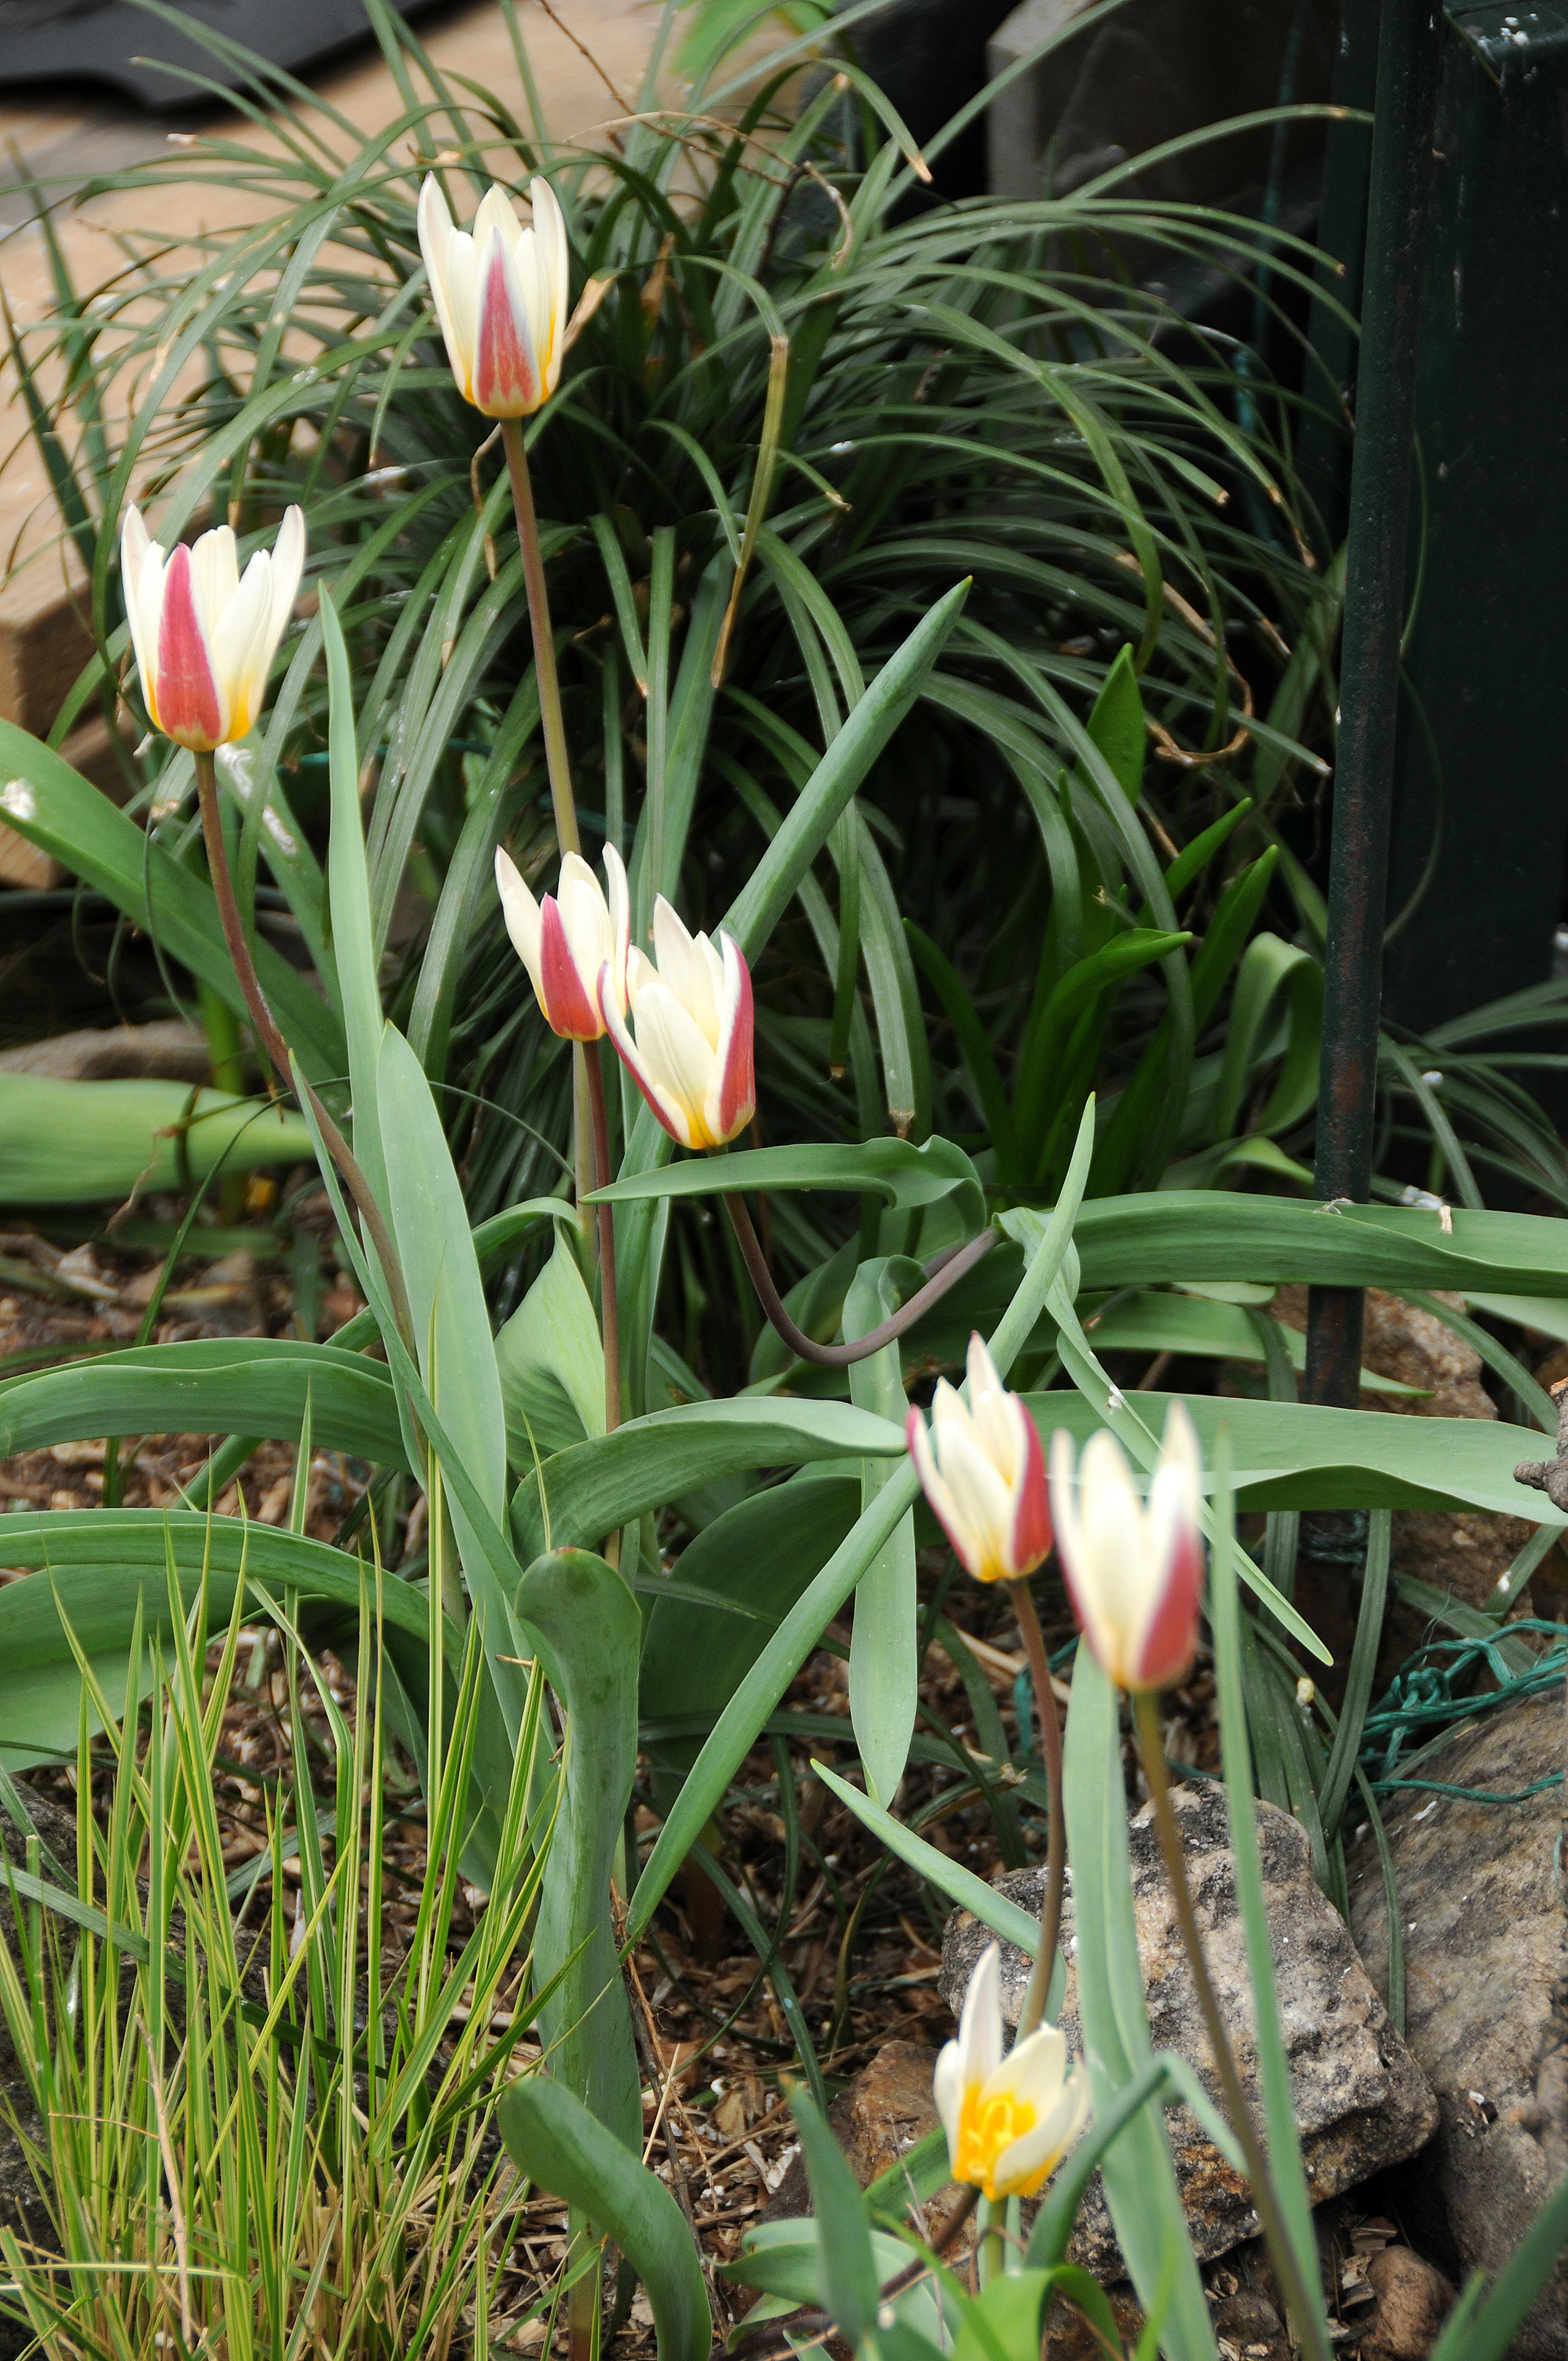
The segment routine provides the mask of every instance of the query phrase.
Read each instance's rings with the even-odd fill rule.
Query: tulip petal
[[[155,668],[156,688],[154,720],[161,732],[188,747],[209,751],[225,738],[226,715],[209,646],[197,609],[190,550],[183,544],[175,549],[165,574]]]
[[[722,936],[724,985],[721,1026],[716,1049],[714,1082],[708,1092],[708,1122],[718,1146],[732,1140],[751,1120],[755,1111],[754,1052],[754,1022],[751,980],[747,963],[730,936]]]
[[[648,1066],[615,1002],[609,961],[599,972],[598,997],[611,1041],[656,1120],[678,1145],[690,1148],[694,1144],[690,1123],[684,1110],[676,1104]]]
[[[943,1479],[927,1430],[918,1409],[912,1404],[906,1417],[906,1443],[927,1502],[942,1526],[959,1562],[971,1576],[976,1570],[969,1535],[960,1524],[957,1506],[950,1490]]]
[[[479,256],[477,273],[477,310],[471,399],[484,414],[499,418],[518,418],[531,414],[543,400],[543,379],[512,249],[505,236],[492,236]]]
[[[603,857],[609,887],[608,901],[612,945],[609,962],[612,994],[623,1016],[628,1004],[627,971],[630,937],[630,901],[626,873],[618,848],[606,841]]]
[[[1003,2035],[1000,1988],[1000,1945],[993,1942],[982,1952],[971,1976],[961,2009],[958,2039],[964,2092],[982,2088],[1002,2060]]]
[[[138,509],[133,506],[126,511],[122,527],[121,555],[122,590],[144,696],[151,711],[154,701],[154,673],[161,602],[163,554],[159,546],[151,542]]]
[[[970,1572],[983,1582],[1007,1577],[1013,1573],[1009,1554],[1014,1509],[1008,1487],[968,1429],[950,1424],[942,1429],[939,1445],[940,1470],[951,1495],[959,1526],[966,1535],[968,1549],[961,1554]]]
[[[461,300],[464,291],[454,286],[456,233],[438,182],[433,175],[427,175],[422,186],[417,211],[418,236],[448,358],[455,379],[466,399],[471,399],[474,306]],[[471,239],[465,239],[468,265],[464,276],[470,288],[473,280],[473,251]]]
[[[214,668],[228,701],[228,725],[225,734],[235,740],[247,734],[263,699],[271,653],[269,639],[272,606],[269,555],[258,551],[252,556],[242,581],[209,627]]]
[[[1043,1450],[1034,1422],[1016,1397],[1008,1397],[1020,1433],[1022,1473],[1014,1487],[1014,1510],[1010,1552],[1014,1575],[1022,1576],[1034,1572],[1051,1553],[1053,1537]]]
[[[662,975],[632,993],[632,1014],[639,1045],[652,1074],[657,1077],[663,1101],[679,1106],[688,1129],[688,1144],[707,1149],[718,1144],[705,1123],[705,1104],[713,1064],[712,1049],[685,1007],[663,983]]]
[[[547,329],[539,341],[547,394],[555,390],[564,355],[569,278],[569,254],[565,217],[551,183],[541,175],[532,180],[529,194],[545,295]]]
[[[961,2059],[959,2042],[950,2039],[939,2053],[933,2074],[933,2100],[947,2138],[950,2164],[956,2160],[959,2134],[963,2092]]]
[[[664,895],[655,896],[652,931],[659,980],[673,993],[704,1036],[710,1049],[717,1049],[720,1029],[719,1000],[722,988],[722,969],[716,987],[715,976],[699,951],[697,944]]]
[[[605,1027],[594,1001],[590,998],[578,968],[556,897],[546,895],[541,909],[541,995],[547,1022],[559,1037],[584,1041],[598,1040]]]

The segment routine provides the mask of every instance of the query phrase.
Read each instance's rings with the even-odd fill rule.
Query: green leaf
[[[970,1158],[951,1141],[936,1135],[919,1145],[888,1136],[856,1143],[827,1143],[755,1149],[669,1165],[659,1170],[634,1173],[590,1194],[587,1202],[620,1202],[757,1191],[807,1191],[881,1195],[890,1206],[910,1212],[954,1198],[969,1235],[978,1235],[986,1220],[983,1186]]]
[[[1505,2361],[1529,2312],[1568,2245],[1568,2175],[1564,2175],[1544,2202],[1530,2226],[1485,2294],[1478,2276],[1467,2285],[1431,2355],[1431,2361]]]
[[[610,1917],[610,1879],[637,1765],[636,1684],[641,1623],[635,1600],[624,1581],[601,1557],[575,1550],[557,1550],[536,1560],[521,1579],[515,1603],[517,1616],[534,1643],[566,1716],[563,1799],[553,1824],[534,1939],[538,1967],[546,1979],[565,1971],[542,2020],[553,2074],[634,2155],[641,2147],[640,2080],[624,1979],[620,1971]],[[592,2219],[605,2222],[598,2206],[587,2205]]]
[[[832,827],[912,707],[963,607],[970,585],[961,581],[931,609],[868,686],[794,805],[754,872],[721,923],[749,959],[754,959],[767,941]]]
[[[850,2346],[857,2346],[875,2323],[879,2308],[879,2290],[865,2199],[835,2140],[827,2119],[803,2090],[793,2095],[792,2106],[812,2194],[813,2212],[819,2226],[817,2244],[821,2303]]]
[[[248,1100],[160,1080],[74,1080],[6,1071],[0,1074],[0,1204],[48,1205],[126,1200],[134,1190],[171,1191],[205,1179],[221,1164],[225,1174],[312,1159],[310,1132],[299,1117],[265,1100]]]
[[[1157,2054],[1120,2089],[1112,2103],[1102,2112],[1097,2109],[1087,2128],[1059,2167],[1041,2202],[1025,2254],[1026,2267],[1050,2268],[1065,2259],[1084,2193],[1105,2152],[1150,2103],[1166,2103],[1172,2095],[1166,2057]]]
[[[647,2291],[654,2317],[658,2361],[707,2361],[714,2331],[702,2270],[685,2219],[669,2191],[560,2084],[535,2073],[513,2082],[500,2103],[497,2121],[509,2152],[524,2176],[595,2221],[630,2260]]]
[[[603,1348],[595,1311],[573,1251],[564,1233],[558,1230],[553,1255],[495,1342],[510,1462],[518,1467],[532,1467],[533,1449],[545,1456],[605,1432],[605,1389]]]
[[[389,1211],[387,1162],[384,1157],[378,1106],[383,1019],[371,926],[369,884],[362,823],[352,679],[343,633],[328,590],[321,589],[321,617],[329,686],[329,785],[331,818],[326,873],[334,964],[345,1038],[353,1111],[355,1153],[378,1207]]]
[[[330,1345],[258,1338],[194,1340],[104,1354],[88,1362],[0,1382],[0,1458],[48,1447],[57,1442],[135,1434],[232,1433],[296,1442],[309,1398],[316,1444],[395,1468],[407,1466],[389,1373],[383,1365]]]
[[[1290,1014],[1289,1046],[1284,1065],[1256,1128],[1266,1134],[1298,1123],[1315,1103],[1322,1003],[1322,971],[1311,954],[1266,931],[1249,941],[1237,972],[1210,1133],[1212,1140],[1229,1139],[1235,1132],[1245,1095],[1267,1048],[1269,1024],[1281,994],[1287,995]]]
[[[812,1771],[894,1853],[949,1898],[1032,1960],[1038,1949],[1040,1922],[993,1887],[926,1841],[827,1766],[814,1760]]]
[[[935,989],[955,1033],[995,1151],[999,1182],[1009,1193],[1021,1191],[1025,1182],[1011,1104],[1003,1084],[987,1032],[955,968],[939,947],[907,917],[904,928],[918,965]]]
[[[862,1575],[856,1590],[850,1667],[850,1718],[870,1795],[891,1806],[903,1775],[918,1703],[917,1595],[913,1514],[903,1519]],[[878,1327],[921,1282],[919,1267],[900,1258],[862,1265],[849,1290],[844,1313],[845,1341],[853,1341]],[[858,1408],[902,1426],[907,1411],[897,1341],[849,1369],[851,1398]],[[889,1462],[872,1458],[862,1466],[862,1509],[870,1506],[889,1477]]]
[[[1108,763],[1129,803],[1135,806],[1140,796],[1146,745],[1145,714],[1131,648],[1124,643],[1107,675],[1087,723],[1089,735]]]
[[[1154,2060],[1144,1997],[1134,1911],[1117,1697],[1087,1647],[1077,1653],[1065,1742],[1064,1795],[1073,1879],[1075,1951],[1082,2035],[1096,2116],[1110,2114],[1124,2087],[1147,2076]],[[1158,2103],[1151,2094],[1101,2158],[1106,2200],[1127,2267],[1146,2312],[1168,2301],[1164,2341],[1173,2361],[1214,2361],[1215,2348]]]
[[[727,1475],[838,1458],[900,1456],[905,1448],[903,1431],[886,1421],[841,1403],[763,1398],[690,1403],[627,1422],[615,1432],[558,1453],[543,1468],[543,1502],[539,1471],[530,1469],[514,1494],[510,1520],[520,1552],[538,1553],[547,1523],[554,1544],[593,1539]]]
[[[190,969],[242,1017],[246,1013],[211,889],[53,752],[8,721],[0,723],[0,818],[114,903],[143,933],[155,934],[167,954]],[[330,1009],[264,937],[253,944],[257,970],[268,1004],[306,1071],[317,1079],[341,1074],[345,1062],[344,1039]]]

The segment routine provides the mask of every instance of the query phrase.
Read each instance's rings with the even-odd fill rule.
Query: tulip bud
[[[982,1338],[972,1334],[968,1355],[969,1402],[945,1379],[939,1380],[933,1398],[929,1430],[918,1409],[910,1407],[906,1422],[906,1440],[926,1495],[966,1571],[983,1582],[1027,1576],[1048,1556],[1053,1540],[1039,1435],[1020,1400],[1003,1387]]]
[[[494,183],[477,208],[470,232],[455,229],[436,179],[429,175],[422,184],[416,215],[419,239],[453,375],[466,401],[491,418],[516,419],[533,414],[556,389],[565,346],[568,286],[568,248],[565,218],[549,181],[535,176],[530,187],[532,226],[521,227],[507,191]]]
[[[1082,2130],[1090,2110],[1087,2079],[1081,2065],[1069,2063],[1066,2038],[1057,2027],[1043,2023],[1003,2057],[999,1946],[993,1943],[981,1955],[964,1999],[957,2038],[944,2046],[935,2068],[933,2096],[948,2138],[951,2173],[955,2181],[975,2186],[993,2203],[1014,2195],[1036,2195]]]
[[[614,1045],[660,1125],[680,1146],[702,1151],[728,1144],[751,1124],[755,1109],[752,998],[748,966],[733,939],[724,934],[718,950],[702,932],[693,938],[663,895],[655,900],[652,928],[657,966],[634,947],[628,956],[624,998],[618,1004],[608,961],[600,975],[598,1002]]]
[[[581,1041],[598,1040],[607,1030],[598,998],[601,969],[609,973],[608,990],[614,1004],[624,1016],[630,920],[627,879],[619,852],[607,841],[603,859],[609,884],[609,900],[586,862],[575,852],[564,857],[556,894],[538,904],[504,849],[496,851],[496,877],[509,935],[531,978],[544,1019],[557,1036]]]
[[[264,704],[270,667],[297,598],[305,555],[305,522],[298,506],[288,509],[272,550],[254,553],[241,579],[235,533],[225,524],[166,555],[162,545],[152,541],[136,507],[126,512],[121,543],[122,588],[145,701],[156,730],[185,748],[205,752],[247,736]]]
[[[1157,1691],[1176,1683],[1192,1664],[1198,1642],[1202,1570],[1200,1453],[1191,1421],[1179,1402],[1168,1411],[1159,1457],[1145,1506],[1134,1487],[1125,1458],[1113,1435],[1102,1429],[1087,1444],[1075,1477],[1071,1438],[1058,1429],[1051,1445],[1050,1492],[1058,1548],[1073,1609],[1088,1646],[1111,1680],[1126,1691]]]

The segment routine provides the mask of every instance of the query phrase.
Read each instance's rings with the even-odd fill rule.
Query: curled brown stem
[[[1018,1578],[1009,1584],[1034,1688],[1047,1786],[1047,1848],[1040,1938],[1016,2032],[1020,2041],[1036,2030],[1044,2017],[1059,1935],[1066,1867],[1066,1835],[1062,1784],[1062,1744],[1060,1720],[1041,1629],[1027,1578]]]
[[[744,1202],[739,1195],[727,1195],[723,1201],[763,1312],[781,1338],[799,1358],[826,1368],[845,1368],[869,1357],[905,1334],[980,1262],[996,1242],[998,1233],[989,1229],[959,1249],[947,1251],[926,1266],[927,1283],[898,1312],[851,1345],[820,1345],[795,1323],[780,1297]]]
[[[384,1274],[402,1341],[412,1350],[413,1328],[405,1285],[392,1239],[364,1173],[337,1125],[296,1065],[265,1001],[235,895],[218,804],[214,754],[197,750],[194,758],[199,804],[211,876],[225,943],[259,1046],[283,1088],[297,1087],[309,1104],[323,1139],[356,1203]]]

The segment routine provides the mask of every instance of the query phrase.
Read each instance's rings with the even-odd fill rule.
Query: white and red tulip
[[[305,522],[298,506],[288,509],[272,551],[257,551],[240,577],[235,533],[226,525],[203,534],[191,545],[178,544],[170,555],[150,538],[137,508],[126,513],[122,533],[122,586],[144,697],[155,729],[185,748],[206,752],[246,737],[264,705],[270,668],[297,598],[305,555]]]
[[[619,852],[608,842],[603,850],[609,897],[586,862],[576,852],[564,856],[556,892],[537,902],[504,849],[496,851],[495,873],[509,935],[532,980],[541,1009],[553,1032],[563,1038],[587,1042],[601,1038],[607,1029],[598,1001],[601,972],[606,975],[609,997],[623,1017],[626,1005],[630,911],[627,880]]]
[[[962,2007],[958,2036],[942,2049],[935,2069],[933,2096],[947,2136],[953,2180],[978,2187],[991,2202],[1036,2194],[1082,2130],[1091,2104],[1083,2067],[1069,2062],[1066,2038],[1057,2027],[1043,2023],[1003,2057],[999,1947],[992,1943],[977,1962]]]
[[[1108,1677],[1126,1692],[1157,1691],[1177,1683],[1191,1665],[1198,1645],[1203,1558],[1201,1527],[1201,1456],[1191,1421],[1179,1402],[1171,1404],[1146,1503],[1139,1498],[1121,1447],[1104,1429],[1090,1438],[1075,1474],[1071,1438],[1061,1429],[1053,1436],[1050,1465],[1051,1503],[1059,1557],[1072,1605],[1086,1642]]]
[[[530,186],[532,225],[521,226],[507,191],[496,183],[480,202],[469,232],[455,228],[437,181],[430,175],[422,187],[417,215],[419,240],[454,377],[466,401],[491,418],[518,419],[534,413],[556,389],[565,341],[568,276],[567,232],[561,208],[549,181],[535,176]]]
[[[731,1141],[751,1124],[755,1109],[752,995],[748,965],[732,938],[722,934],[718,950],[702,932],[694,938],[662,895],[654,903],[652,931],[657,965],[634,947],[628,956],[624,1001],[618,1002],[609,964],[600,971],[598,999],[613,1044],[661,1126],[680,1146],[694,1150],[709,1150]]]
[[[917,1408],[910,1407],[906,1422],[906,1442],[928,1501],[968,1573],[985,1582],[1027,1576],[1048,1556],[1053,1542],[1043,1455],[1037,1432],[1019,1399],[1003,1386],[982,1338],[972,1334],[968,1353],[969,1401],[943,1378],[933,1397],[929,1429]]]

